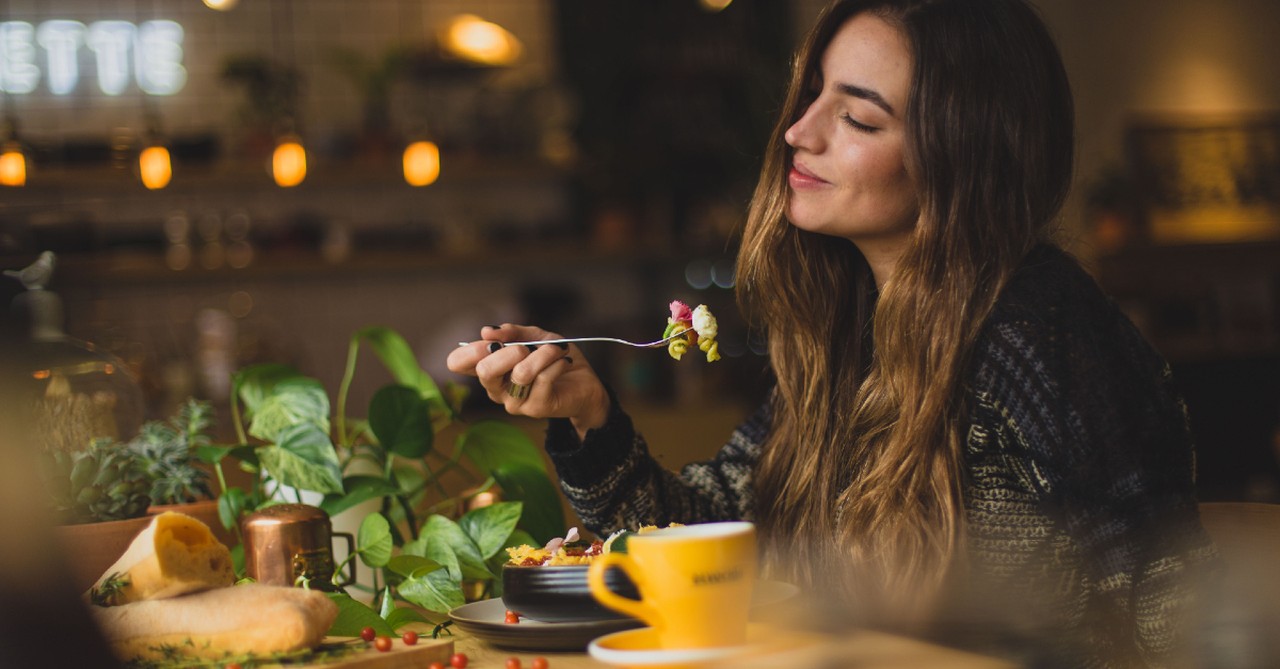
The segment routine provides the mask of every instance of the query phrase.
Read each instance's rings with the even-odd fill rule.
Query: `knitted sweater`
[[[1168,660],[1190,573],[1212,558],[1212,548],[1199,523],[1193,488],[1194,454],[1183,408],[1164,362],[1076,262],[1058,249],[1043,246],[1028,256],[1001,294],[976,343],[963,379],[967,432],[963,461],[967,579],[964,591],[955,593],[955,615],[994,635],[1014,636],[1034,645],[1035,663],[1057,666],[1131,666]],[[587,527],[600,534],[643,525],[753,518],[752,475],[771,422],[765,406],[740,426],[712,461],[687,465],[678,473],[665,470],[649,455],[645,441],[615,401],[605,425],[580,439],[566,420],[551,421],[546,443],[568,499]]]

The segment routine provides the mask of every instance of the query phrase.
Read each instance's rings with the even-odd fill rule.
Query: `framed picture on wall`
[[[1149,116],[1132,118],[1126,132],[1127,154],[1150,240],[1158,244],[1227,243],[1280,238],[1280,112],[1271,114],[1195,116]]]

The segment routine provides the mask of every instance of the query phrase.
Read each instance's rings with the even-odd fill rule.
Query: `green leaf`
[[[496,470],[500,465],[517,463],[545,472],[546,468],[543,458],[538,448],[530,438],[519,429],[509,424],[497,421],[490,420],[479,422],[469,427],[458,439],[456,447],[478,467],[490,473]]]
[[[486,560],[500,551],[508,538],[516,528],[522,514],[523,506],[522,502],[501,502],[469,511],[459,519],[458,524],[479,550],[480,556]]]
[[[256,452],[263,466],[272,478],[280,483],[297,489],[314,491],[326,494],[343,492],[342,474],[336,452],[326,433],[313,423],[302,423],[285,428],[280,434],[278,443],[273,446],[259,447]]]
[[[373,609],[343,593],[325,593],[338,607],[338,616],[327,632],[327,636],[358,637],[364,627],[372,627],[379,635],[394,636],[395,632],[394,627],[381,617]]]
[[[289,428],[302,424],[313,424],[327,435],[329,430],[330,405],[326,392],[318,380],[305,377],[283,379],[273,387],[272,392],[265,397],[252,417],[248,432],[253,436],[266,441],[275,442],[281,439],[280,434]]]
[[[415,388],[423,399],[427,400],[433,411],[450,412],[436,383],[421,367],[408,343],[395,331],[385,327],[374,326],[359,330],[353,336],[353,340],[362,340],[370,345],[399,384]]]
[[[460,582],[462,578],[462,573],[458,557],[445,541],[431,539],[424,528],[418,538],[405,544],[402,550],[403,554],[414,555],[427,558],[439,564],[444,568],[440,571],[447,573],[452,580]]]
[[[391,558],[387,564],[387,568],[393,572],[407,578],[421,577],[433,571],[444,568],[440,563],[418,555],[409,555],[403,554]]]
[[[255,414],[277,384],[286,379],[293,378],[305,378],[300,372],[291,366],[280,364],[257,364],[240,369],[232,375],[234,393],[245,403],[246,413],[250,417]]]
[[[379,612],[379,616],[385,620],[388,616],[395,608],[390,586],[386,586],[383,590],[381,601],[381,606]]]
[[[421,537],[426,537],[429,546],[443,543],[456,557],[462,578],[483,579],[492,579],[493,575],[489,572],[478,547],[461,527],[451,519],[438,514],[433,514],[427,520],[421,532]],[[434,557],[429,553],[427,557]]]
[[[386,565],[390,559],[393,545],[389,522],[380,513],[373,513],[364,518],[357,532],[357,551],[362,561],[371,568],[380,568]]]
[[[393,469],[393,477],[395,482],[399,489],[399,493],[408,495],[413,493],[425,483],[426,478],[421,469],[411,466],[395,466]]]
[[[537,544],[544,544],[552,538],[563,535],[565,523],[559,492],[551,482],[543,470],[535,469],[519,463],[502,464],[491,473],[502,489],[504,499],[523,502],[523,512],[519,526],[533,536]]]
[[[194,449],[196,457],[199,461],[212,465],[219,463],[234,451],[235,447],[231,446],[201,445]]]
[[[428,610],[446,614],[451,610],[465,603],[460,583],[451,577],[446,570],[438,570],[421,577],[405,579],[398,587],[399,594],[408,601]]]
[[[219,519],[224,528],[229,531],[233,531],[238,525],[239,520],[246,507],[246,496],[243,490],[239,488],[228,488],[219,496],[217,504]]]
[[[396,607],[385,618],[388,624],[397,631],[406,624],[413,623],[417,623],[434,624],[434,622],[428,619],[415,609],[407,607]]]
[[[369,409],[369,425],[380,443],[386,450],[407,458],[420,458],[430,450],[433,443],[434,431],[431,421],[428,402],[421,397],[415,389],[406,386],[390,385],[378,390],[372,398]]]
[[[343,481],[343,488],[346,494],[330,494],[321,502],[320,507],[331,517],[372,499],[396,495],[400,493],[399,487],[381,477],[366,475],[353,475],[346,477]]]

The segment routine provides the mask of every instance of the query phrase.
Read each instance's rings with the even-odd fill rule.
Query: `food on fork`
[[[669,304],[671,314],[663,334],[663,338],[685,331],[683,336],[673,339],[668,345],[668,352],[675,360],[680,360],[691,345],[696,346],[706,354],[709,363],[720,359],[717,340],[718,330],[718,322],[704,303],[691,310],[688,305],[676,299]]]

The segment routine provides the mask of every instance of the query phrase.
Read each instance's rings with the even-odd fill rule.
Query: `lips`
[[[802,189],[813,188],[828,185],[829,183],[809,170],[802,164],[798,162],[794,162],[788,174],[788,182],[791,187],[797,189]]]

